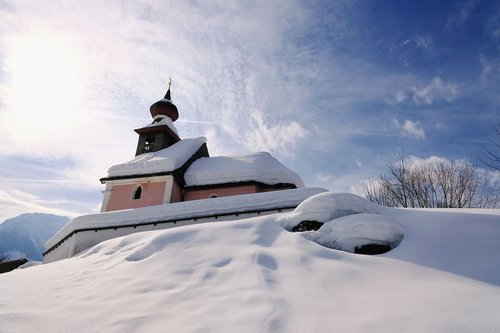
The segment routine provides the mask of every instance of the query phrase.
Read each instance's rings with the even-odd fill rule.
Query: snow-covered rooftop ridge
[[[199,138],[184,139],[167,148],[154,152],[141,154],[128,162],[112,166],[108,171],[108,177],[114,177],[134,175],[141,175],[165,172],[171,172],[179,168],[193,156],[206,141],[206,137],[197,137]]]
[[[220,156],[205,158],[201,158],[194,162],[188,169],[185,175],[186,185],[191,186],[209,185],[225,183],[231,183],[249,181],[255,181],[270,185],[283,183],[290,184],[295,184],[298,189],[305,186],[299,175],[287,168],[269,153],[265,152],[258,152],[253,154],[234,156]]]
[[[171,130],[178,136],[179,136],[178,132],[170,117],[161,114],[154,117],[154,120],[161,119],[160,121],[156,122],[154,122],[146,126],[147,127],[166,126]]]
[[[321,192],[325,192],[328,190],[321,188],[302,188],[300,189],[294,189],[217,198],[189,201],[132,209],[86,215],[75,218],[71,222],[67,224],[45,243],[47,249],[51,248],[61,240],[72,232],[78,229],[122,226],[163,221],[177,219],[185,219],[231,213],[238,213],[261,210],[282,208],[296,206],[306,199]]]

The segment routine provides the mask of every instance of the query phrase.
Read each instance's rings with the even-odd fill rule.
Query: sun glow
[[[79,51],[64,41],[38,36],[36,37],[25,37],[11,43],[12,48],[7,52],[5,67],[9,82],[8,88],[2,93],[6,109],[2,126],[12,135],[19,135],[19,130],[27,140],[61,140],[68,132],[68,127],[74,120],[75,111],[82,107],[79,105],[82,98],[82,71],[79,60]]]

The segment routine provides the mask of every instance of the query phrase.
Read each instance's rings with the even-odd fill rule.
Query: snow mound
[[[142,154],[137,156],[132,160],[128,162],[112,166],[108,171],[108,177],[114,177],[149,174],[165,172],[171,172],[181,167],[185,163],[199,150],[202,145],[206,143],[206,138],[202,137],[197,138],[184,139],[167,148],[154,152]]]
[[[18,270],[23,269],[29,268],[34,266],[38,266],[44,264],[40,261],[29,261],[24,264],[20,266],[17,268]]]
[[[324,192],[310,197],[303,202],[288,216],[283,220],[282,224],[285,229],[291,230],[302,221],[315,221],[323,223],[339,217],[362,213],[367,213],[378,214],[382,211],[381,207],[369,201],[351,193],[346,193]]]
[[[186,185],[191,186],[211,185],[215,184],[243,182],[250,181],[255,181],[270,185],[279,184],[294,184],[298,189],[305,186],[299,175],[287,168],[282,164],[268,152],[259,152],[251,154],[236,156],[222,156],[201,158],[196,161],[190,166],[185,175]]]
[[[306,237],[315,242],[326,247],[353,253],[368,253],[377,254],[384,253],[398,246],[403,238],[404,230],[402,226],[392,218],[386,216],[374,214],[363,214],[344,216],[325,223],[324,225],[315,232],[308,233]]]

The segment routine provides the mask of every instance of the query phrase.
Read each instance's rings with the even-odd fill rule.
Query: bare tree
[[[483,147],[483,154],[476,154],[475,156],[478,161],[482,164],[488,167],[492,168],[496,170],[500,170],[500,118],[495,122],[490,123],[492,131],[491,141],[492,145],[492,148]]]
[[[365,183],[365,196],[371,201],[383,205],[393,207],[433,208],[439,207],[444,208],[490,208],[498,206],[500,202],[500,194],[487,173],[478,171],[472,164],[464,160],[459,160],[452,162],[443,159],[427,160],[422,161],[411,157],[407,157],[400,151],[398,162],[388,163],[387,172]]]

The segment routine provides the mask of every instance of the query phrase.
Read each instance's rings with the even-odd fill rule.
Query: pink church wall
[[[231,196],[244,194],[257,193],[258,189],[256,185],[240,185],[242,186],[226,187],[215,188],[207,189],[199,189],[186,191],[184,194],[184,201],[197,200],[202,199],[206,199],[213,194],[217,195],[219,197]]]
[[[170,202],[173,203],[182,201],[182,189],[180,185],[174,180],[173,182],[171,198]]]
[[[133,199],[133,194],[136,188],[136,184],[118,185],[114,185],[111,194],[106,211],[111,211],[131,208],[135,208],[156,205],[162,204],[163,203],[166,181],[154,182],[140,184],[142,188],[142,193],[140,199]]]

